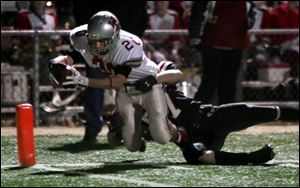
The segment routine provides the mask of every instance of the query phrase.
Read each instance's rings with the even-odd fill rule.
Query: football
[[[58,63],[53,61],[50,61],[49,64],[48,69],[49,67],[49,78],[53,87],[56,88],[72,88],[76,86],[69,85],[67,86],[63,86],[63,82],[64,82],[68,81],[66,79],[67,76],[72,76],[72,72],[70,70],[66,69],[66,64],[62,63]]]

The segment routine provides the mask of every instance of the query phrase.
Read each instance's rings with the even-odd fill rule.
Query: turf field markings
[[[55,164],[44,164],[53,167],[84,167],[93,166],[91,167],[100,166],[109,165],[113,166],[117,166],[128,165],[129,164],[134,166],[145,165],[144,163],[106,163],[108,164],[102,163],[59,163]],[[162,167],[164,166],[166,167],[181,170],[179,169],[186,170],[192,170],[193,168],[177,166],[173,165],[168,165],[156,163],[147,163],[145,164],[158,167]],[[0,169],[5,169],[17,167],[21,167],[18,165],[5,165],[0,167],[2,168]]]
[[[1,170],[4,170],[14,168],[20,167],[20,165],[3,165],[2,167],[1,165]]]
[[[140,184],[149,186],[154,187],[177,187],[179,186],[160,183],[153,182],[141,180],[125,178],[115,176],[103,175],[102,174],[100,175],[89,173],[71,170],[69,170],[61,168],[57,168],[51,167],[51,163],[50,165],[42,164],[38,164],[32,167],[32,168],[50,171],[57,171],[66,173],[75,174],[86,176],[90,178],[95,178],[99,179],[100,178],[104,179],[113,180],[124,181],[128,183]]]
[[[103,166],[106,164],[104,163],[60,163],[56,164],[46,164],[52,167],[86,167],[93,166],[91,167],[99,166]]]
[[[176,170],[193,170],[194,168],[183,167],[179,166],[169,166],[167,167],[172,168]]]
[[[80,167],[85,166],[83,167],[92,166],[103,166],[107,165],[116,166],[128,165],[137,166],[144,165],[146,164],[144,163],[106,163],[108,164],[102,163],[71,163],[73,164],[67,163],[61,163],[57,164],[48,164],[51,165],[53,167]],[[193,168],[177,166],[172,165],[168,165],[157,163],[145,163],[148,165],[150,165],[156,167],[165,167],[174,169],[183,170],[192,170]]]
[[[274,161],[270,161],[269,164],[275,164],[279,166],[288,167],[295,168],[299,168],[299,160],[272,160]]]

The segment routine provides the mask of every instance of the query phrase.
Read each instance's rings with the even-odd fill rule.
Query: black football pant
[[[281,111],[281,116],[279,117],[278,111],[275,106],[262,106],[252,105],[240,103],[233,103],[217,106],[213,106],[209,105],[200,109],[199,114],[198,123],[187,127],[189,133],[195,141],[199,141],[205,144],[208,148],[217,150],[221,149],[225,141],[227,135],[231,132],[243,130],[251,126],[262,123],[273,121],[279,118],[279,120],[294,121],[298,121],[299,119],[298,115],[299,109],[297,108],[292,108],[288,106],[284,106],[280,107]]]

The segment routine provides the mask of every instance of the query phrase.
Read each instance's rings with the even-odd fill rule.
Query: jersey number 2
[[[122,42],[122,44],[129,52],[133,47],[133,45],[130,45],[130,42],[126,40]]]
[[[130,41],[126,40],[122,42],[122,44],[129,52],[134,46],[130,44]],[[139,45],[142,43],[136,42],[136,41],[132,39],[132,40],[135,44]]]

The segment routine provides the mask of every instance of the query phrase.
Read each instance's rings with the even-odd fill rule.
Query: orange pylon
[[[33,132],[34,124],[33,109],[31,104],[26,103],[24,104],[20,104],[16,106],[16,117],[17,135],[18,153],[19,163],[20,161],[22,167],[28,167],[32,166],[36,164],[35,157],[35,151],[34,136]]]

